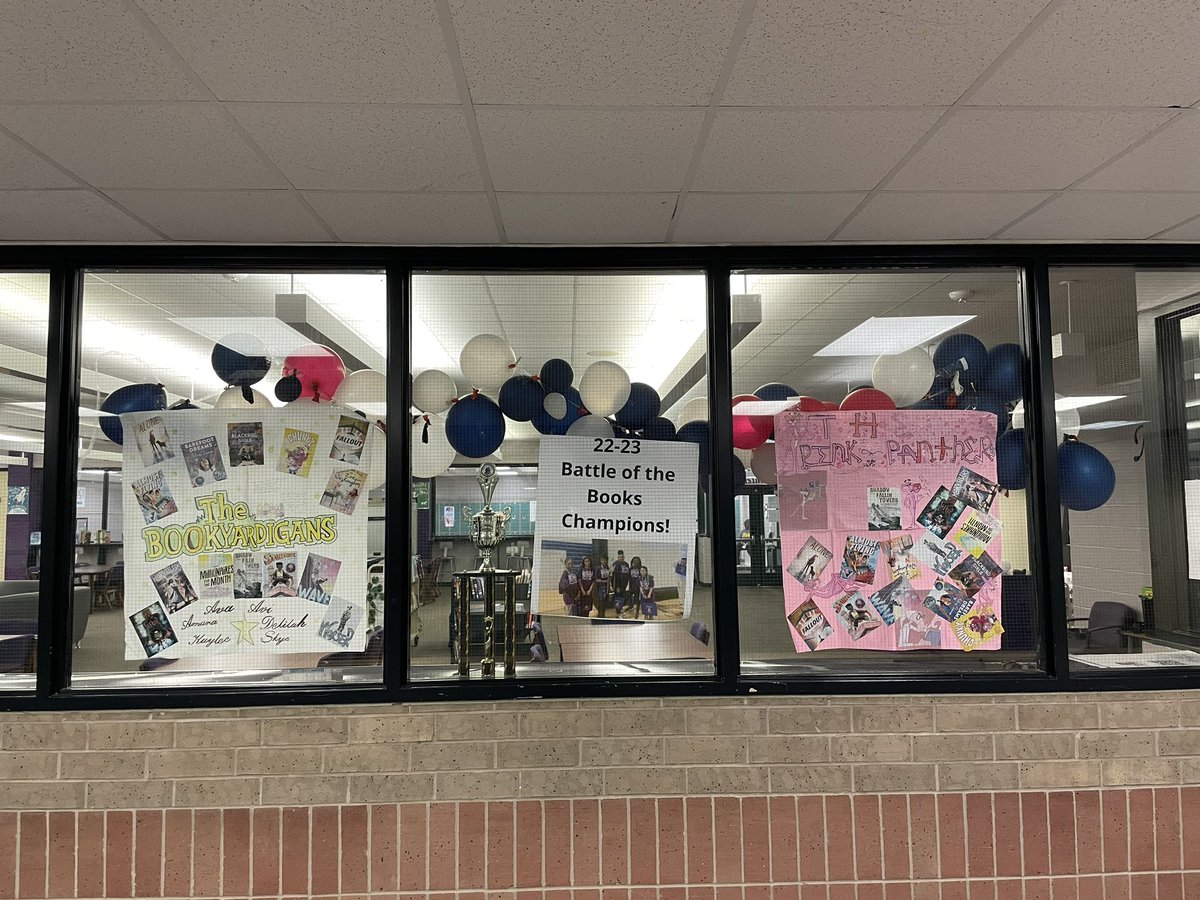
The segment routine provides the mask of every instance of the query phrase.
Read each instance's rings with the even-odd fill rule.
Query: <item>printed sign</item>
[[[539,518],[535,537],[533,579],[533,613],[661,621],[676,620],[691,614],[697,510],[698,446],[694,443],[551,436],[542,438],[539,456]]]
[[[134,438],[125,442],[125,556],[126,658],[333,652],[366,648],[367,502],[359,502],[365,476],[349,465],[362,451],[364,442],[381,438],[340,407],[309,405],[302,409],[256,410],[249,422],[246,410],[189,410],[123,414],[121,423]]]
[[[784,577],[785,615],[796,652],[847,648],[883,650],[999,648],[1001,525],[991,514],[996,498],[996,416],[973,410],[834,411],[808,414],[794,407],[775,416],[775,427],[782,553],[790,577]],[[958,620],[985,607],[997,621],[979,619],[968,634]],[[822,621],[834,627],[823,635]]]

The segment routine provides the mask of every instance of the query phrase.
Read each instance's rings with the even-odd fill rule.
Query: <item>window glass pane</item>
[[[4,525],[0,530],[0,560],[4,561],[0,584],[0,690],[31,690],[35,685],[35,673],[42,522],[43,453],[49,277],[46,273],[0,273],[0,497],[6,502]]]
[[[1190,666],[1200,664],[1200,393],[1200,271],[1140,270],[1118,267],[1052,269],[1051,285],[1056,416],[1061,435],[1058,458],[1071,667],[1083,672],[1126,667]]]
[[[1013,410],[1025,395],[1023,351],[1020,346],[1020,278],[1017,270],[961,270],[745,272],[732,277],[734,443],[748,478],[734,499],[738,533],[736,561],[743,673],[750,676],[804,672],[1009,671],[1041,665],[1028,532],[1025,432],[1008,429]]]
[[[413,374],[414,589],[412,677],[419,680],[460,678],[460,660],[471,678],[481,678],[483,657],[496,659],[495,677],[504,676],[505,624],[511,623],[515,670],[522,678],[588,674],[637,677],[713,673],[712,571],[709,520],[705,279],[700,273],[636,272],[544,274],[417,274],[413,283]],[[505,518],[501,537],[483,503]],[[490,611],[494,653],[486,652]],[[677,439],[676,423],[696,422]],[[486,572],[488,547],[498,573]]]
[[[83,296],[79,496],[75,579],[84,600],[76,602],[72,684],[77,688],[378,681],[382,673],[383,486],[385,450],[386,293],[383,273],[276,273],[93,271],[86,274]]]

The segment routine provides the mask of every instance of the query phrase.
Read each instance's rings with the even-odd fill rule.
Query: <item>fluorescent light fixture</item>
[[[28,401],[24,402],[14,402],[3,405],[13,407],[39,412],[44,414],[46,406],[45,402],[41,401]],[[78,414],[80,418],[98,418],[107,414],[96,409],[85,407],[79,407]]]
[[[1056,398],[1055,405],[1056,411],[1062,411],[1078,409],[1124,399],[1126,395],[1109,395],[1107,396],[1083,396],[1073,397],[1069,396]]]
[[[7,433],[0,433],[0,441],[14,442],[19,443],[33,443],[42,444],[42,439],[38,437]]]
[[[28,465],[29,461],[26,457],[22,456],[0,455],[0,466],[24,465]]]
[[[751,416],[773,416],[795,405],[800,398],[797,397],[781,401],[742,401],[734,406],[733,411],[734,415]]]
[[[952,316],[871,317],[813,355],[817,356],[874,356],[900,353],[921,345],[976,318],[974,315]]]
[[[1148,424],[1148,420],[1107,420],[1100,422],[1080,425],[1077,430],[1108,430],[1118,428]]]

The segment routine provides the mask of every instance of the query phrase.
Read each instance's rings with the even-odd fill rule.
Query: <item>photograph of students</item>
[[[568,614],[575,615],[580,591],[578,575],[570,558],[565,558],[564,563],[564,569],[560,576],[558,589]]]
[[[610,594],[610,588],[611,570],[607,556],[601,556],[599,565],[596,570],[595,601],[595,607],[598,618],[605,618],[608,609],[612,608],[612,602]]]
[[[645,566],[640,566],[639,586],[640,606],[641,617],[650,620],[656,619],[658,613],[658,609],[654,587],[654,580]]]
[[[687,562],[686,557],[681,557],[676,564],[674,570],[676,578],[677,596],[682,603],[686,595],[687,579]]]
[[[631,570],[629,563],[625,560],[624,551],[618,550],[615,562],[613,563],[611,577],[611,585],[617,618],[622,616],[624,611],[629,604],[629,586]]]
[[[632,618],[640,618],[639,611],[642,565],[640,556],[633,556],[630,562],[629,597],[627,608],[632,614]]]
[[[594,605],[596,586],[596,575],[591,556],[585,556],[582,561],[579,576],[580,589],[578,603],[578,608],[575,614],[588,617]]]

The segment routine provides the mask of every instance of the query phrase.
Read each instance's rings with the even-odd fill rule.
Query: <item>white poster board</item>
[[[364,650],[366,641],[367,533],[366,440],[382,440],[382,434],[341,406],[307,404],[290,408],[159,411],[123,415],[125,550],[125,658],[237,655],[250,662],[258,655]]]
[[[1200,579],[1200,480],[1184,480],[1184,491],[1186,528],[1188,551],[1188,579]]]
[[[543,436],[539,456],[537,527],[535,533],[532,610],[541,615],[597,615],[598,602],[570,604],[569,567],[580,579],[584,556],[590,556],[598,578],[602,555],[608,556],[610,600],[615,600],[618,586],[618,558],[630,565],[636,561],[646,568],[646,579],[632,577],[621,603],[621,617],[670,622],[690,615],[693,592],[697,519],[698,446],[693,443],[635,439]]]

